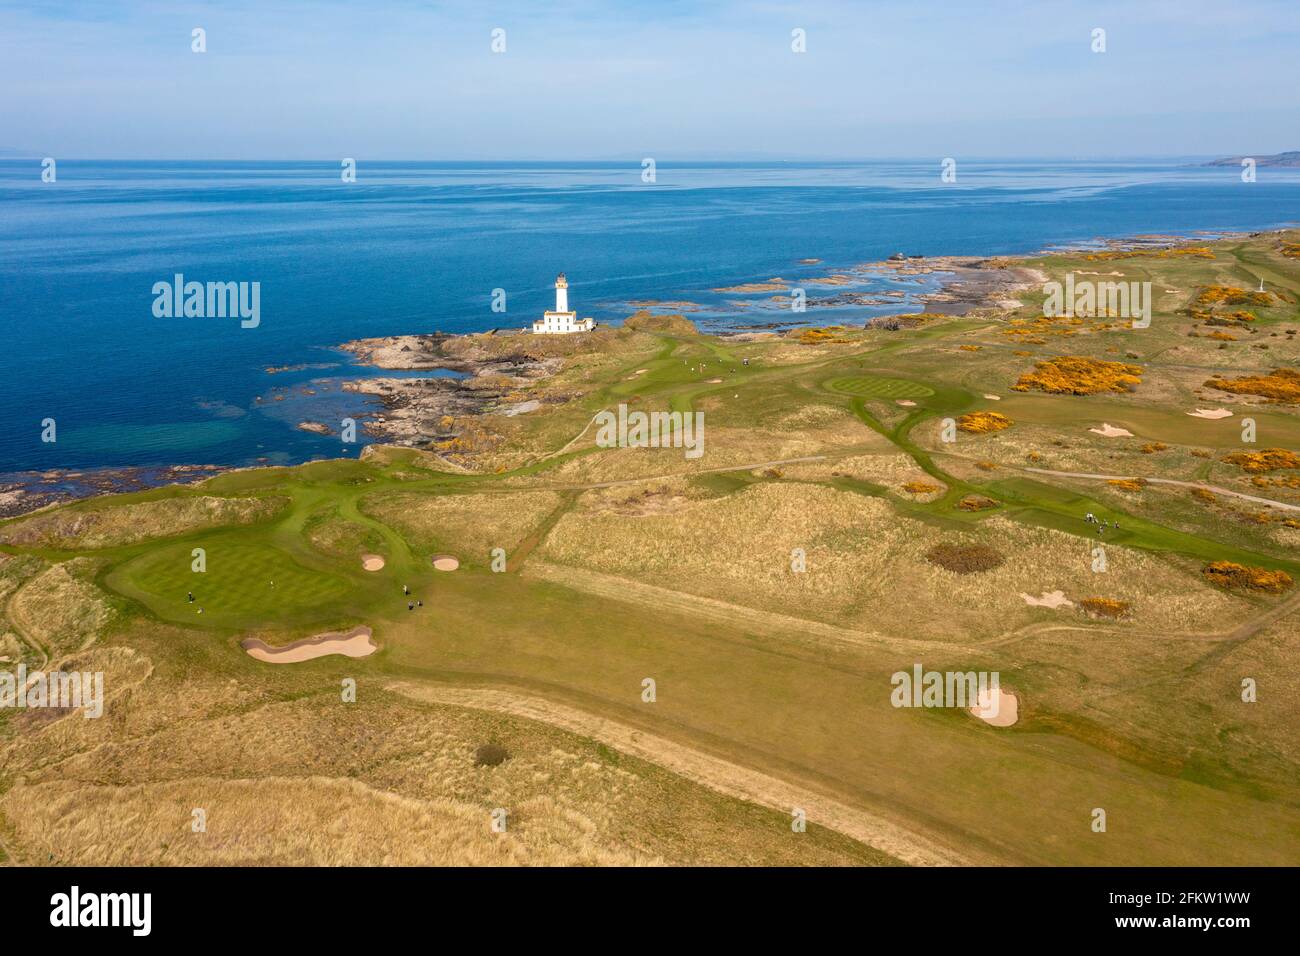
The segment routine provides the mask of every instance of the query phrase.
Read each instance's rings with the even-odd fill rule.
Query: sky
[[[68,158],[462,160],[551,160],[850,159],[935,156],[1057,158],[1261,155],[1300,147],[1300,3],[1295,0],[1124,0],[769,2],[685,2],[681,0],[558,0],[526,3],[305,0],[222,0],[210,3],[85,0],[0,1],[0,150]],[[206,53],[192,52],[194,28],[206,32]],[[492,51],[494,29],[504,31],[504,52]],[[795,30],[803,31],[805,53],[792,50]],[[1105,30],[1105,52],[1093,52],[1098,28]]]

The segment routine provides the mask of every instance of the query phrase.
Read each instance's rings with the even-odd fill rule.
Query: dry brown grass
[[[594,840],[590,820],[540,795],[512,808],[516,826],[504,833],[491,832],[489,810],[449,798],[419,800],[376,789],[356,780],[307,777],[246,780],[192,779],[113,787],[80,785],[57,781],[13,788],[0,803],[18,842],[34,861],[85,866],[168,865],[348,866],[481,865],[622,865],[663,862],[654,857],[607,849]],[[207,811],[206,833],[192,833],[192,812],[197,807]]]
[[[725,496],[687,500],[671,512],[630,518],[614,514],[585,494],[559,521],[534,555],[565,568],[582,568],[680,593],[688,608],[691,594],[769,613],[875,632],[886,619],[891,632],[927,640],[951,641],[994,637],[1036,618],[1018,595],[1056,589],[1085,594],[1097,584],[1088,562],[1078,559],[1079,538],[1064,533],[1028,528],[993,516],[960,540],[931,525],[902,517],[886,501],[825,487],[765,482]],[[1180,632],[1192,626],[1210,630],[1242,613],[1236,599],[1153,555],[1118,547],[1107,550],[1114,597],[1135,602],[1135,620],[1146,626]],[[984,544],[1005,557],[1005,564],[979,575],[957,575],[931,564],[925,553],[940,543]],[[806,552],[806,574],[791,570],[791,552],[798,547]],[[1140,601],[1154,589],[1165,595],[1161,602]],[[582,574],[563,573],[559,579],[582,579]]]
[[[806,480],[828,481],[837,478],[849,478],[876,483],[888,487],[902,487],[910,483],[917,483],[940,486],[933,478],[919,467],[911,456],[896,450],[892,453],[859,455],[781,466],[787,478]]]
[[[622,328],[631,330],[663,333],[679,336],[690,336],[699,333],[694,323],[680,314],[655,314],[642,309],[623,320]]]
[[[208,677],[181,683],[138,673],[100,721],[68,717],[7,742],[0,757],[23,780],[0,797],[8,847],[17,862],[33,864],[165,865],[620,865],[654,863],[852,864],[889,862],[882,854],[814,825],[798,842],[772,838],[789,831],[789,815],[730,798],[582,737],[526,720],[461,707],[423,704],[369,686],[355,704],[341,704],[336,690],[281,700],[280,693]],[[485,740],[509,754],[500,762],[481,760]],[[508,810],[506,833],[491,832],[493,809]],[[193,808],[206,810],[207,832],[191,831]],[[125,679],[128,659],[105,677],[109,687]]]
[[[157,537],[174,536],[197,530],[227,525],[251,523],[271,517],[287,503],[286,498],[224,498],[208,496],[194,496],[124,504],[92,504],[58,509],[0,526],[0,543],[34,547],[92,549],[118,546]]]
[[[561,495],[548,491],[521,492],[430,495],[409,492],[383,492],[366,496],[360,502],[362,512],[398,530],[416,549],[447,548],[460,552],[459,556],[486,563],[492,548],[501,547],[509,551],[532,532],[559,504]]]
[[[387,556],[387,546],[381,534],[371,527],[343,519],[336,513],[328,512],[315,515],[304,526],[303,533],[314,548],[326,554],[341,557],[356,557],[366,552]]]
[[[27,582],[11,598],[7,610],[10,621],[27,637],[36,641],[54,656],[79,649],[89,644],[108,627],[114,617],[113,609],[99,588],[85,580],[81,575],[87,567],[84,558],[51,566]]]

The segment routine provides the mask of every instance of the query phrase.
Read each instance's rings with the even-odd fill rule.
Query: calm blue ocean
[[[809,277],[893,254],[1012,254],[1101,237],[1273,227],[1300,220],[1300,171],[1260,168],[1258,182],[1245,184],[1236,168],[1196,168],[1183,162],[961,162],[956,184],[941,184],[937,162],[658,165],[656,183],[643,184],[641,163],[359,163],[357,183],[345,185],[334,162],[143,162],[59,161],[55,183],[41,183],[39,161],[0,161],[0,471],[150,464],[291,462],[350,453],[335,440],[294,429],[304,417],[329,421],[362,408],[355,397],[337,392],[338,382],[354,370],[331,346],[356,337],[436,330],[454,332],[524,326],[552,302],[554,275],[566,271],[573,307],[600,320],[619,320],[633,300],[687,300],[727,306],[711,289],[774,276]],[[236,319],[154,317],[152,286],[179,273],[192,280],[260,282],[261,325],[244,330]],[[903,307],[814,311],[810,317],[830,324]],[[761,308],[721,317],[734,325],[773,321]],[[507,313],[492,313],[492,289],[506,289]],[[57,420],[58,442],[39,440],[46,417]],[[309,365],[272,376],[266,366]]]

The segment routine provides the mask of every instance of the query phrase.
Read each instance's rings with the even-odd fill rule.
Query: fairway
[[[826,387],[837,392],[863,398],[912,399],[929,397],[935,394],[934,390],[923,384],[902,379],[865,375],[859,375],[833,379],[826,383]]]
[[[350,587],[341,577],[302,566],[287,553],[268,545],[219,540],[206,542],[206,571],[192,571],[191,545],[179,544],[149,552],[127,563],[120,573],[136,596],[163,618],[192,622],[201,607],[208,620],[234,623],[249,615],[278,620],[297,610],[319,608],[345,595]],[[195,604],[188,604],[187,593],[194,593]]]

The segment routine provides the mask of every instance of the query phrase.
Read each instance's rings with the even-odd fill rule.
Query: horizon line
[[[626,163],[640,164],[647,158],[653,158],[656,165],[691,163],[795,163],[842,164],[886,162],[941,162],[945,157],[935,155],[876,155],[852,157],[784,156],[692,156],[663,159],[657,156],[618,158],[569,157],[557,158],[531,157],[465,157],[443,158],[430,157],[408,158],[315,156],[247,157],[217,156],[191,157],[167,156],[121,156],[59,155],[55,152],[0,150],[0,162],[39,160],[53,156],[64,161],[87,162],[223,162],[274,163],[282,162],[337,163],[346,157],[370,163],[518,163],[559,164],[574,163],[612,165]],[[1282,150],[1275,152],[1154,153],[1072,155],[1058,154],[956,154],[954,158],[966,161],[1022,161],[1090,162],[1109,161],[1252,158],[1277,156],[1300,150]]]

